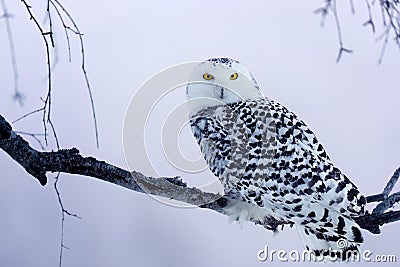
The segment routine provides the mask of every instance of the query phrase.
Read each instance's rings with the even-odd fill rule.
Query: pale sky
[[[398,75],[400,52],[393,44],[389,45],[382,65],[376,65],[382,44],[375,41],[379,34],[372,35],[370,29],[360,26],[368,19],[364,4],[356,5],[356,15],[351,15],[347,1],[339,6],[345,45],[355,51],[352,55],[345,54],[339,64],[335,63],[338,47],[333,17],[329,17],[324,28],[319,27],[320,18],[313,13],[324,1],[168,1],[118,1],[69,1],[64,3],[84,34],[87,68],[95,100],[100,136],[100,149],[96,148],[89,100],[80,68],[80,52],[78,39],[71,34],[72,63],[68,63],[65,38],[54,12],[53,16],[59,60],[54,73],[52,114],[62,148],[78,147],[83,155],[89,155],[127,169],[123,151],[122,136],[125,113],[134,94],[149,77],[168,67],[189,61],[201,61],[211,57],[231,57],[244,63],[254,75],[265,95],[280,102],[293,111],[313,129],[338,167],[367,195],[380,192],[395,169],[399,166],[400,134]],[[63,266],[265,266],[272,263],[258,261],[257,252],[267,246],[271,249],[303,250],[295,229],[286,229],[277,236],[251,223],[229,224],[227,218],[213,211],[170,207],[147,196],[90,178],[63,174],[59,184],[62,198],[67,209],[81,216],[81,220],[67,217],[65,223],[65,243],[70,249],[64,251]],[[49,174],[49,184],[44,188],[4,153],[0,151],[0,266],[58,266],[61,215],[53,185],[54,175]],[[46,89],[46,64],[42,39],[19,1],[5,0],[10,12],[14,14],[12,22],[21,89],[26,98],[23,107],[12,101],[13,83],[4,19],[0,20],[0,79],[3,95],[0,99],[0,112],[9,122],[40,106]],[[378,254],[400,255],[398,243],[400,223],[383,226],[379,237],[363,231],[365,242],[362,249]],[[153,144],[149,153],[161,168],[157,171],[166,176],[180,175],[190,182],[193,177],[172,168]],[[41,115],[37,115],[13,125],[15,131],[42,132]],[[32,1],[33,11],[37,12],[39,21],[43,21],[46,2],[36,3]],[[309,263],[274,263],[283,266],[301,266]],[[147,137],[156,139],[159,134],[153,132]],[[39,148],[35,141],[26,137],[34,147]],[[54,143],[50,142],[48,149],[54,149]],[[377,26],[381,22],[376,13]],[[184,143],[195,142],[189,138]]]

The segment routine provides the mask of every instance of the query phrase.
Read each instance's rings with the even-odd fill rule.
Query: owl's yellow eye
[[[203,73],[203,78],[206,80],[212,80],[214,78],[213,75],[209,74],[210,73],[205,73],[204,75]]]
[[[230,76],[230,80],[236,80],[238,77],[238,73],[234,73]]]

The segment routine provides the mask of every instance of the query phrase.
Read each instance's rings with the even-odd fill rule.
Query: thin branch
[[[56,37],[56,33],[57,32],[53,31],[53,24],[52,15],[50,7],[50,3],[49,0],[47,0],[47,4],[46,13],[43,24],[47,24],[48,21],[49,23],[49,32],[51,32],[51,39],[52,45],[53,51],[52,49],[53,55],[53,59],[51,63],[51,70],[53,74],[59,62],[59,57],[57,41]],[[48,78],[46,77],[43,79],[45,80]]]
[[[393,32],[394,36],[394,41],[400,49],[400,12],[398,8],[400,5],[400,1],[396,0],[380,0],[380,4],[382,11],[382,15],[385,27],[384,36],[385,36],[382,47],[380,57],[379,55],[378,64],[381,64],[383,59],[391,32]]]
[[[43,112],[42,121],[45,134],[44,137],[46,145],[48,145],[47,133],[49,124],[58,148],[59,147],[59,143],[51,117],[52,93],[52,69],[58,61],[58,56],[55,54],[55,59],[51,62],[50,50],[50,46],[55,49],[55,42],[53,28],[53,24],[51,12],[51,6],[55,10],[63,26],[68,48],[68,57],[71,62],[71,53],[70,40],[68,32],[70,31],[76,34],[80,41],[82,59],[82,63],[81,67],[89,94],[94,124],[97,148],[99,147],[98,130],[97,122],[92,91],[85,65],[85,53],[83,40],[83,36],[73,18],[60,2],[56,0],[47,0],[46,19],[49,23],[49,30],[45,31],[35,17],[31,9],[32,7],[28,4],[26,0],[21,0],[34,24],[41,34],[45,44],[47,63],[47,74],[48,84],[46,97],[42,99],[44,108],[38,109]],[[69,27],[64,21],[63,14],[68,17],[69,21],[73,24],[73,28]],[[20,119],[25,118],[30,115],[35,113],[39,110],[37,110],[21,117]]]
[[[319,8],[314,11],[315,14],[320,14],[321,18],[321,22],[320,23],[321,27],[324,27],[327,16],[329,14],[329,10],[331,7],[331,0],[327,0],[324,7]]]
[[[354,16],[355,13],[355,8],[353,0],[349,0],[351,12]]]
[[[66,24],[58,8],[54,3],[53,1],[49,1],[51,5],[52,5],[58,16],[63,26],[65,36],[67,44],[68,54],[68,61],[71,62],[71,49],[69,36],[68,31],[69,28],[70,30],[70,27],[66,25]]]
[[[382,193],[374,195],[369,196],[366,198],[367,202],[367,203],[378,202],[385,200],[387,198],[397,182],[399,178],[400,174],[400,168],[398,168],[394,173],[388,182]]]
[[[367,7],[369,19],[365,22],[363,24],[364,28],[365,27],[369,25],[371,26],[372,33],[374,33],[375,35],[376,30],[375,25],[372,14],[371,7],[371,3],[370,5],[369,0],[365,0],[366,5]]]
[[[47,0],[46,19],[48,19],[49,25],[49,31],[45,32],[32,13],[31,8],[26,1],[22,0],[21,1],[25,6],[30,16],[30,19],[34,21],[36,26],[39,30],[45,42],[46,50],[48,73],[48,87],[47,94],[44,100],[41,98],[44,104],[42,108],[29,113],[16,120],[18,121],[40,111],[43,112],[42,120],[44,128],[44,138],[47,146],[48,143],[47,136],[47,124],[49,125],[56,143],[58,151],[60,147],[53,121],[51,120],[52,86],[52,70],[58,61],[58,55],[53,33],[53,24],[51,12],[51,6],[55,10],[63,26],[65,36],[67,41],[69,62],[71,62],[71,49],[69,35],[69,30],[79,37],[81,47],[82,63],[82,68],[90,98],[95,129],[96,141],[97,147],[99,147],[96,113],[95,112],[93,96],[85,66],[85,54],[82,34],[72,17],[64,7],[57,1]],[[54,186],[62,214],[61,223],[61,230],[60,251],[59,266],[61,266],[64,247],[67,248],[64,243],[64,229],[65,215],[76,217],[78,217],[65,209],[57,186],[60,175],[59,171],[55,180]],[[41,184],[45,184],[47,180],[45,173],[40,168],[30,167],[29,168],[31,174],[35,173],[39,176],[35,176]],[[55,54],[53,62],[51,63],[49,43],[46,37],[49,36],[50,41]],[[73,28],[67,26],[63,17],[64,13],[75,27]],[[43,150],[45,150],[39,139],[34,135],[29,135],[38,142]],[[35,155],[32,150],[24,152],[32,152],[31,155]]]
[[[394,173],[386,185],[382,193],[366,197],[367,203],[380,202],[373,210],[369,217],[363,218],[360,219],[365,226],[365,230],[366,229],[373,233],[377,234],[381,233],[380,232],[379,226],[388,223],[395,221],[400,220],[400,211],[391,211],[385,212],[389,209],[392,208],[395,204],[400,202],[400,192],[397,192],[391,195],[389,195],[393,189],[399,178],[400,174],[400,167]]]
[[[13,72],[14,82],[14,92],[13,99],[21,106],[23,105],[24,99],[25,98],[19,88],[19,76],[16,57],[15,49],[14,40],[11,27],[10,19],[12,18],[12,14],[9,13],[6,5],[4,0],[1,0],[1,4],[3,12],[3,14],[0,18],[4,18],[7,34],[9,46],[11,63]]]
[[[56,193],[60,208],[61,212],[61,229],[60,244],[59,263],[59,267],[63,266],[62,265],[63,250],[65,249],[69,249],[69,247],[65,246],[64,239],[64,231],[65,219],[65,215],[73,217],[78,219],[82,218],[76,214],[74,214],[65,209],[60,193],[58,188],[58,184],[60,176],[60,172],[58,172],[55,177],[54,188]]]
[[[49,35],[50,37],[51,42],[53,49],[55,46],[55,44],[53,36],[53,27],[52,18],[50,10],[50,2],[51,1],[47,0],[47,7],[46,12],[49,23],[49,32],[45,33],[45,35]]]
[[[380,201],[378,200],[379,198],[381,202],[373,209],[372,214],[382,214],[386,211],[391,208],[396,204],[400,202],[400,192],[395,193],[391,195],[389,195],[397,182],[399,178],[400,174],[400,168],[398,168],[394,173],[388,182],[383,191],[381,194],[375,195],[368,197],[367,198],[367,202]]]
[[[380,203],[376,206],[372,212],[372,214],[381,214],[385,212],[387,210],[391,208],[400,201],[400,192],[398,192],[391,195],[386,198]]]
[[[383,191],[383,194],[386,196],[388,196],[393,189],[399,178],[400,174],[400,168],[398,168],[394,173],[387,184]]]
[[[25,114],[22,116],[13,121],[12,120],[12,124],[13,124],[32,115],[42,111],[46,108],[43,107],[41,108],[40,108],[36,110],[30,112],[26,114]]]
[[[86,69],[85,62],[85,52],[84,48],[83,35],[79,29],[78,25],[76,23],[73,18],[63,5],[57,0],[49,0],[49,1],[57,4],[68,18],[73,25],[74,29],[73,32],[75,32],[78,36],[80,41],[81,53],[82,62],[81,67],[85,80],[87,89],[88,91],[91,105],[93,120],[95,131],[96,143],[98,149],[99,147],[99,139],[97,121],[95,109],[93,96],[91,87]]]
[[[91,177],[117,185],[137,192],[150,194],[175,200],[203,208],[210,209],[225,215],[235,199],[229,195],[221,196],[216,194],[204,192],[196,188],[187,187],[182,181],[176,178],[159,178],[147,177],[136,171],[131,172],[112,165],[103,161],[98,160],[92,157],[83,157],[76,148],[68,149],[63,149],[52,152],[39,152],[30,147],[28,143],[20,136],[13,131],[11,126],[0,114],[0,148],[4,150],[11,158],[17,162],[30,174],[37,179],[44,186],[47,181],[46,173],[49,172],[77,174]],[[373,233],[378,233],[380,225],[400,220],[399,210],[395,212],[387,212],[380,214],[366,214],[362,216],[354,218],[361,228],[365,229]],[[262,220],[251,219],[251,221],[262,226],[268,230],[276,231],[278,227],[290,223],[266,217]]]
[[[371,25],[372,33],[376,33],[376,26],[372,14],[373,14],[372,10],[374,6],[378,6],[380,10],[383,24],[383,33],[377,40],[383,39],[382,46],[378,60],[378,64],[381,64],[390,38],[393,33],[393,40],[400,50],[400,0],[364,0],[368,11],[368,20],[361,25],[366,26]],[[351,53],[352,50],[345,48],[343,44],[342,32],[338,12],[336,8],[336,0],[325,0],[325,5],[314,12],[321,15],[321,25],[323,26],[328,15],[333,14],[335,21],[337,30],[339,46],[339,51],[336,62],[339,62],[344,52]],[[349,0],[351,12],[354,14],[355,10],[353,0]]]
[[[386,51],[386,48],[388,44],[390,35],[390,29],[391,31],[390,25],[387,25],[385,30],[381,35],[381,36],[377,38],[377,40],[382,39],[383,39],[383,41],[379,57],[378,58],[378,65],[380,65],[382,63],[384,55]]]
[[[32,20],[37,28],[41,34],[42,37],[45,44],[47,63],[47,72],[48,80],[47,95],[44,101],[43,113],[43,117],[42,120],[45,134],[45,138],[46,146],[48,142],[47,138],[47,134],[46,117],[48,122],[51,120],[51,100],[52,82],[51,63],[50,52],[50,48],[49,43],[46,37],[48,34],[53,41],[51,32],[45,32],[33,14],[31,10],[32,7],[24,0],[20,0],[24,5],[30,17],[30,20]],[[53,42],[52,40],[52,44],[54,44]]]
[[[350,53],[354,52],[350,49],[344,47],[342,33],[341,26],[336,6],[336,0],[326,0],[326,3],[324,7],[320,8],[315,11],[316,14],[321,14],[321,25],[323,26],[325,22],[326,18],[330,11],[333,13],[335,21],[338,38],[339,48],[338,54],[336,60],[336,62],[340,62],[343,53]]]
[[[44,134],[32,133],[25,132],[19,131],[15,131],[15,133],[23,135],[29,136],[35,140],[39,145],[42,150],[43,150],[44,152],[45,148],[42,143],[40,139],[39,140],[38,136],[44,136]]]
[[[53,134],[56,144],[57,149],[60,149],[59,142],[56,132],[53,122],[51,121],[52,120],[48,121],[51,127],[51,131],[52,129]]]
[[[339,50],[338,55],[336,59],[336,62],[340,62],[343,52],[350,53],[354,52],[350,49],[344,47],[342,33],[341,26],[337,11],[336,4],[336,0],[332,0],[332,10],[334,15],[336,26],[338,38],[339,46]]]

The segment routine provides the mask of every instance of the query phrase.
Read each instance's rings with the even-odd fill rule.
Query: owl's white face
[[[192,115],[207,107],[237,102],[239,101],[255,99],[263,97],[263,96],[259,89],[257,84],[252,75],[245,66],[234,60],[225,58],[214,58],[203,62],[195,67],[191,75],[186,91],[186,96],[188,100],[189,113]]]

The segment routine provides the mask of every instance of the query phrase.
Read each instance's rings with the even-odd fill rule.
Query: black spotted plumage
[[[322,145],[304,122],[282,105],[266,97],[252,100],[240,101],[224,105],[207,107],[191,116],[191,126],[205,159],[214,175],[218,177],[223,185],[226,193],[235,195],[242,201],[260,208],[265,211],[264,215],[295,224],[306,247],[315,251],[321,251],[331,248],[341,249],[336,242],[342,239],[348,241],[348,247],[357,247],[363,240],[360,229],[352,218],[363,214],[365,199],[354,184],[333,164]]]

